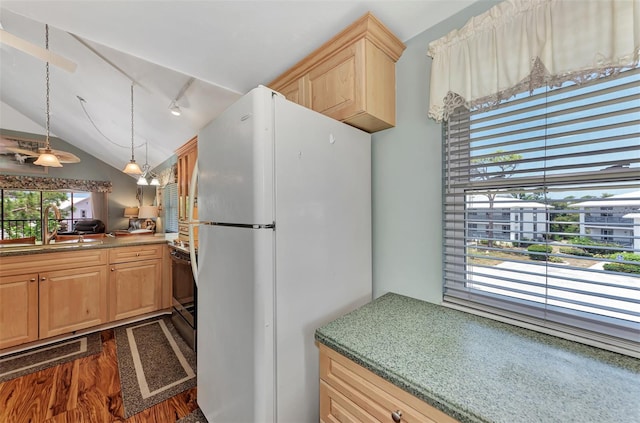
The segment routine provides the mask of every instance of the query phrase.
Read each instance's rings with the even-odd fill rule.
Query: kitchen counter
[[[640,360],[630,357],[558,338],[396,294],[390,293],[318,329],[315,334],[316,340],[420,399],[462,422],[617,422],[640,422]]]
[[[26,255],[66,251],[79,248],[86,249],[90,249],[111,248],[125,246],[145,245],[149,244],[166,243],[175,238],[174,234],[159,234],[152,236],[147,235],[120,237],[105,237],[99,240],[90,240],[88,239],[81,243],[65,241],[46,245],[8,244],[4,244],[0,245],[0,257]]]

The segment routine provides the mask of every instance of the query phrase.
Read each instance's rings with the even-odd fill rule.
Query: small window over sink
[[[75,225],[79,220],[90,219],[94,217],[94,205],[92,193],[79,191],[52,191],[18,190],[1,189],[0,192],[2,208],[1,213],[1,226],[0,239],[6,239],[25,238],[35,236],[38,240],[42,238],[42,229],[43,213],[47,206],[52,205],[57,207],[61,214],[61,220],[56,222],[52,213],[49,217],[52,228],[57,223],[59,232],[72,231]]]

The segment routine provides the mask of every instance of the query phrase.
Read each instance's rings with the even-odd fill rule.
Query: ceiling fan
[[[6,160],[14,161],[18,164],[30,164],[37,159],[40,154],[44,151],[44,148],[35,146],[36,142],[32,140],[26,140],[18,138],[13,138],[4,136],[0,136],[0,155],[5,156]],[[78,163],[82,160],[73,153],[52,149],[52,153],[59,159],[60,163]]]
[[[72,73],[76,71],[77,64],[70,60],[62,56],[40,47],[32,43],[4,30],[0,22],[0,43],[7,45],[24,52],[39,59],[61,68]]]

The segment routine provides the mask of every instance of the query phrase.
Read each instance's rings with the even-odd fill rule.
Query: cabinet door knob
[[[36,278],[32,278],[31,277],[30,282],[35,282],[36,280]]]
[[[136,256],[140,256],[140,253],[136,253]]]
[[[392,418],[395,423],[397,423],[401,422],[402,418],[402,412],[399,410],[397,410],[393,412],[392,411],[391,416]]]
[[[41,281],[45,281],[47,278],[43,276],[42,278],[41,276]]]
[[[111,270],[112,272],[115,271],[115,268],[112,267]]]

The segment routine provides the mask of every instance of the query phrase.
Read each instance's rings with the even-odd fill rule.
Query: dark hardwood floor
[[[101,332],[103,349],[101,353],[79,359],[2,383],[0,383],[0,423],[106,423],[115,422],[138,423],[157,423],[174,422],[190,413],[197,408],[196,397],[196,388],[184,392],[127,419],[123,418],[124,413],[116,354],[116,348],[113,329]]]

